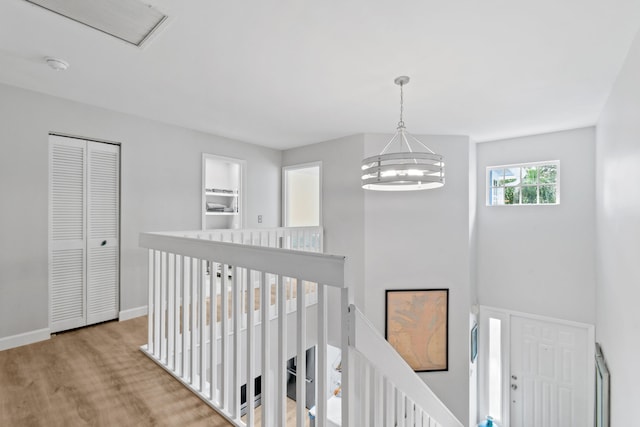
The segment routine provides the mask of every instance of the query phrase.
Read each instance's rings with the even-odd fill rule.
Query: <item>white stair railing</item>
[[[338,343],[342,352],[342,372],[341,425],[350,427],[363,426],[423,426],[462,427],[450,412],[404,362],[350,302],[349,290],[344,281],[344,257],[321,254],[323,229],[315,227],[298,229],[225,230],[140,234],[140,246],[149,249],[149,315],[148,342],[141,350],[235,426],[285,426],[287,418],[287,361],[294,356],[304,361],[307,348],[316,347],[315,395],[328,397],[327,370],[327,343]],[[307,418],[305,402],[307,372],[304,363],[298,363],[296,382],[296,427],[306,426]],[[316,426],[327,426],[327,398],[316,398]],[[328,300],[340,326],[329,331]],[[261,400],[256,411],[256,392],[254,379],[260,377]],[[246,415],[241,412],[241,390],[244,386],[246,398]]]
[[[425,383],[416,375],[412,369],[354,305],[349,306],[350,345],[357,352],[353,356],[357,370],[354,374],[355,382],[353,386],[360,398],[356,401],[355,417],[363,422],[358,425],[376,427],[396,426],[445,427],[463,427],[460,422]]]

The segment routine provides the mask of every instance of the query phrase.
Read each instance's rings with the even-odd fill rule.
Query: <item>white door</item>
[[[50,327],[52,332],[74,328],[86,325],[86,207],[86,142],[81,140],[50,136],[49,199],[49,239]]]
[[[110,144],[87,141],[88,171],[87,189],[88,199],[87,215],[88,219],[87,232],[88,236],[87,245],[87,325],[113,319],[118,317],[119,305],[119,146]]]
[[[589,375],[594,375],[588,364],[589,347],[587,329],[558,323],[516,316],[511,316],[510,383],[510,427],[582,427],[592,425],[593,414],[589,412]]]
[[[70,329],[117,318],[119,305],[119,146],[52,135],[50,139],[49,247],[50,315],[50,328],[52,332]]]

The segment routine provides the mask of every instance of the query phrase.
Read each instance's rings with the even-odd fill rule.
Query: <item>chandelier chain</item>
[[[403,89],[404,83],[401,82],[400,85],[400,119],[398,123],[398,129],[402,128],[406,128],[403,120]]]

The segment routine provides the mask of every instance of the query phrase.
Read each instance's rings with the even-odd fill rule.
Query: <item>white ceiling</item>
[[[288,148],[361,132],[393,132],[398,118],[399,91],[392,79],[406,73],[412,80],[405,90],[405,119],[409,131],[415,134],[462,134],[480,141],[594,125],[640,24],[640,0],[346,0],[297,1],[255,0],[145,0],[170,16],[168,23],[142,50],[21,0],[0,1],[0,82],[144,117],[275,148]],[[67,72],[54,72],[42,61],[45,56],[59,56],[72,64]]]

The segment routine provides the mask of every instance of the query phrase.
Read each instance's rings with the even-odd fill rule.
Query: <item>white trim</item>
[[[497,318],[503,321],[501,332],[502,380],[502,419],[498,420],[503,427],[510,427],[510,407],[509,396],[510,382],[511,320],[514,316],[543,321],[584,329],[587,333],[587,370],[585,374],[587,379],[587,414],[594,414],[595,407],[595,326],[591,324],[563,319],[500,308],[480,305],[480,314],[479,321],[480,325],[479,336],[479,355],[481,362],[479,368],[479,381],[478,394],[480,398],[478,404],[480,414],[487,413],[489,404],[486,400],[488,383],[487,379],[488,363],[488,335],[483,332],[488,330],[488,317]],[[593,417],[586,417],[590,421],[586,427],[593,427]]]
[[[6,337],[0,338],[0,351],[18,347],[42,341],[50,339],[50,328],[44,328],[42,329],[36,330],[23,333]]]
[[[524,317],[536,320],[551,322],[560,323],[564,325],[587,329],[591,328],[593,329],[595,328],[593,324],[586,323],[574,321],[566,319],[556,318],[549,316],[541,315],[513,310],[495,307],[480,305],[481,312],[483,309],[490,311],[499,312],[509,316],[515,316]],[[594,355],[595,358],[595,352]]]
[[[316,162],[311,162],[286,166],[282,167],[282,211],[282,227],[288,227],[287,206],[288,202],[287,181],[287,172],[294,170],[310,168],[318,166],[319,172],[319,214],[318,218],[319,224],[317,224],[318,228],[323,226],[323,166],[322,161],[314,161]]]
[[[120,322],[139,317],[144,316],[148,314],[148,306],[146,305],[130,309],[119,311],[119,320]]]

